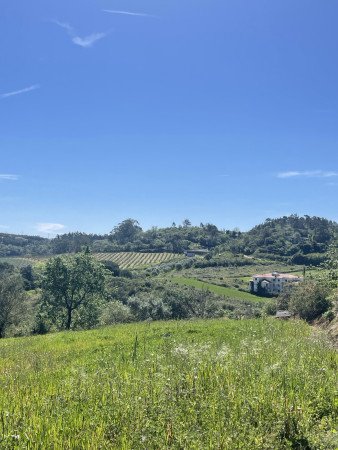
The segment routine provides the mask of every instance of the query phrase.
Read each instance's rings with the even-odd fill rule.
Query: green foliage
[[[282,257],[287,260],[296,264],[315,265],[321,264],[324,260],[319,255],[325,253],[334,236],[338,229],[337,223],[322,218],[316,217],[291,215],[276,219],[267,219],[264,224],[259,225],[255,227],[247,233],[243,233],[240,239],[232,244],[232,250],[237,252],[260,257]]]
[[[252,302],[258,302],[262,300],[256,297],[258,296],[253,295],[248,292],[239,291],[237,289],[220,286],[211,283],[207,283],[203,281],[197,280],[193,278],[188,278],[179,276],[175,276],[171,279],[176,283],[195,287],[204,290],[205,292],[209,291],[221,296],[229,298],[237,299]]]
[[[32,255],[49,254],[51,253],[51,248],[49,240],[38,236],[33,236],[17,235],[5,233],[0,233],[0,257]]]
[[[323,262],[323,257],[338,228],[337,223],[318,217],[292,215],[278,219],[267,219],[264,224],[258,225],[248,232],[242,234],[238,229],[232,230],[219,230],[216,225],[210,223],[193,226],[189,220],[185,219],[181,225],[162,228],[155,227],[144,231],[135,219],[127,219],[115,226],[110,235],[89,234],[77,232],[60,235],[53,239],[47,239],[39,237],[10,235],[4,233],[0,234],[0,257],[14,256],[18,257],[29,256],[74,253],[80,252],[88,246],[92,252],[99,253],[112,252],[132,252],[183,253],[184,250],[198,248],[208,249],[213,252],[205,258],[205,264],[210,258],[210,265],[216,265],[222,263],[219,254],[226,252],[231,253],[231,257],[238,254],[253,255],[257,257],[291,262],[295,264],[318,265]]]
[[[24,289],[27,291],[32,290],[36,288],[37,277],[32,266],[33,265],[27,265],[20,268],[20,273],[22,277],[24,285]]]
[[[266,315],[271,316],[275,316],[277,311],[277,308],[276,301],[267,301],[265,304],[264,308],[263,310]],[[278,309],[280,309],[279,307]]]
[[[316,281],[310,280],[306,280],[291,290],[288,306],[289,310],[304,320],[311,321],[317,318],[328,310],[332,305],[329,299],[330,289],[325,285]]]
[[[50,244],[53,254],[76,253],[83,251],[86,247],[91,245],[95,240],[104,239],[100,236],[95,234],[88,234],[81,232],[75,232],[66,234],[62,235],[58,235],[55,239],[50,240]]]
[[[105,274],[103,266],[88,254],[83,253],[72,256],[64,257],[56,257],[48,261],[45,268],[43,284],[44,304],[54,322],[61,322],[64,328],[71,329],[73,317],[73,313],[76,309],[81,314],[76,318],[79,324],[83,323],[84,317],[91,326],[97,315],[97,301],[104,296],[105,280]]]
[[[22,280],[18,272],[12,267],[8,265],[1,265],[0,270],[0,338],[5,337],[7,330],[12,326],[18,325],[24,314],[24,301],[25,299]]]
[[[100,325],[111,325],[121,323],[126,323],[133,322],[135,319],[130,309],[130,307],[118,301],[112,301],[105,304],[101,312],[99,321]]]
[[[119,301],[129,308],[133,321],[141,320],[156,320],[179,319],[203,317],[230,317],[234,318],[245,317],[256,317],[260,315],[262,304],[257,301],[257,297],[250,295],[250,300],[232,295],[223,296],[205,288],[201,289],[199,285],[196,287],[192,285],[178,284],[176,279],[170,280],[153,280],[135,279],[131,280],[118,278],[111,279],[111,286],[109,287],[110,301]],[[244,294],[237,291],[234,293]]]
[[[119,244],[133,243],[136,239],[138,235],[142,232],[142,228],[139,226],[139,222],[136,220],[130,218],[125,220],[119,224],[115,227],[110,234],[111,241],[115,241]]]
[[[100,261],[109,272],[111,272],[113,276],[120,276],[120,269],[119,265],[115,262],[111,260],[106,260],[106,259]]]
[[[0,447],[4,449],[177,449],[272,450],[301,449],[334,450],[337,446],[337,404],[335,398],[337,375],[337,354],[327,344],[321,335],[303,322],[267,320],[223,320],[150,323],[122,325],[86,332],[53,334],[22,339],[11,339],[0,342],[0,392],[1,406]]]
[[[323,319],[330,322],[335,319],[335,314],[333,310],[329,310],[325,312],[322,317],[323,317]]]
[[[291,264],[294,264],[308,266],[319,266],[325,262],[326,258],[327,257],[325,253],[312,253],[305,255],[303,253],[299,252],[291,256],[289,260]]]
[[[323,266],[326,270],[327,281],[332,289],[338,289],[338,241],[335,239],[330,246],[328,250],[327,257],[327,258]]]

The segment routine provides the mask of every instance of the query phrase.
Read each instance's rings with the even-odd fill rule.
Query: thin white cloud
[[[338,172],[332,171],[315,170],[313,171],[292,171],[282,172],[278,173],[277,177],[283,179],[300,177],[313,178],[327,178],[336,177],[338,176]]]
[[[0,180],[13,181],[17,181],[19,178],[19,176],[15,174],[0,174]]]
[[[11,228],[7,225],[4,225],[0,224],[0,229],[6,229],[4,230]]]
[[[94,33],[90,35],[82,38],[78,36],[75,36],[72,40],[73,43],[80,46],[85,48],[92,47],[94,43],[101,39],[102,39],[107,36],[107,33]]]
[[[18,90],[2,94],[0,96],[2,99],[14,96],[32,91],[33,91],[40,88],[40,86],[39,84],[35,84],[25,88]]]
[[[104,12],[112,14],[125,15],[131,16],[148,17],[154,17],[156,16],[145,13],[133,12],[129,11],[115,10],[107,10],[105,9],[101,11]]]
[[[56,233],[65,229],[66,228],[65,225],[57,223],[37,223],[36,227],[37,231],[38,231],[42,233]]]
[[[56,20],[52,22],[54,23],[65,30],[71,39],[72,42],[76,45],[86,48],[92,47],[96,42],[102,39],[108,35],[110,33],[106,32],[101,32],[93,33],[87,36],[82,37],[78,35],[74,27],[67,23],[61,22]]]

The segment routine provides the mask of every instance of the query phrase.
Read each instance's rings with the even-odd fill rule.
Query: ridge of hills
[[[246,232],[242,232],[237,229],[233,230],[223,230],[210,223],[192,226],[189,220],[185,220],[182,225],[160,228],[155,227],[144,231],[136,220],[126,219],[115,227],[110,234],[99,235],[80,232],[75,232],[59,235],[54,238],[50,239],[39,236],[19,235],[6,233],[0,233],[0,257],[47,256],[68,253],[77,253],[87,246],[93,253],[138,252],[156,252],[181,253],[187,249],[205,248],[209,250],[209,258],[226,253],[234,255],[240,254],[260,258],[265,258],[289,262],[294,264],[317,265],[323,261],[328,247],[334,240],[338,232],[338,223],[324,218],[294,215],[273,219],[268,219]]]

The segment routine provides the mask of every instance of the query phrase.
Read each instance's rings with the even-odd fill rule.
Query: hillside
[[[136,220],[126,219],[115,227],[109,235],[88,234],[77,232],[60,235],[52,239],[48,239],[36,236],[22,236],[4,233],[0,233],[0,257],[44,256],[78,252],[87,247],[94,253],[124,253],[128,252],[155,253],[182,253],[185,249],[204,248],[210,251],[208,259],[212,258],[217,266],[217,260],[222,259],[220,255],[225,252],[228,259],[235,255],[250,255],[260,258],[275,259],[296,264],[319,265],[323,260],[328,246],[338,231],[338,224],[323,218],[294,215],[277,219],[268,219],[262,224],[258,225],[248,232],[221,230],[211,224],[202,224],[193,227],[187,219],[182,225],[175,225],[165,228],[153,228],[144,232]]]
[[[39,236],[18,235],[7,233],[0,233],[0,257],[17,256],[38,255],[42,255],[49,254],[51,250],[50,240]]]
[[[163,448],[210,449],[221,448],[228,450],[238,448],[254,450],[269,449],[281,450],[287,448],[328,450],[337,448],[337,435],[334,431],[338,410],[334,402],[337,362],[336,355],[321,335],[302,322],[281,322],[273,320],[249,320],[245,321],[214,320],[210,321],[159,322],[118,326],[85,332],[52,334],[37,337],[0,340],[0,393],[2,416],[0,448],[47,448],[142,449]]]
[[[315,217],[291,215],[292,216],[275,219],[268,219],[262,224],[258,225],[248,232],[242,234],[241,238],[231,248],[238,252],[258,257],[279,258],[296,264],[315,265],[320,264],[324,259],[323,255],[338,232],[338,223],[321,218]]]

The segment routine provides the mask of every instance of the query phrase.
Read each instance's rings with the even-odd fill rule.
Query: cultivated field
[[[116,263],[123,269],[132,269],[149,267],[155,265],[166,262],[177,258],[181,255],[170,253],[150,253],[128,252],[120,252],[118,253],[97,253],[92,255],[100,261],[108,260]]]
[[[318,332],[304,323],[294,321],[260,320],[237,321],[225,320],[150,323],[125,325],[85,332],[71,332],[35,337],[0,340],[0,449],[195,449],[254,450],[305,449],[328,450],[337,448],[335,388],[337,379],[337,356]]]
[[[129,252],[118,252],[114,253],[93,253],[93,256],[97,258],[100,261],[112,261],[118,264],[121,269],[133,269],[150,267],[155,265],[173,260],[182,257],[182,255],[171,253],[151,253]],[[16,267],[20,267],[31,264],[35,264],[46,261],[53,256],[44,256],[40,257],[6,257],[0,258],[0,262],[7,262],[16,266]],[[63,257],[68,255],[59,255]]]

